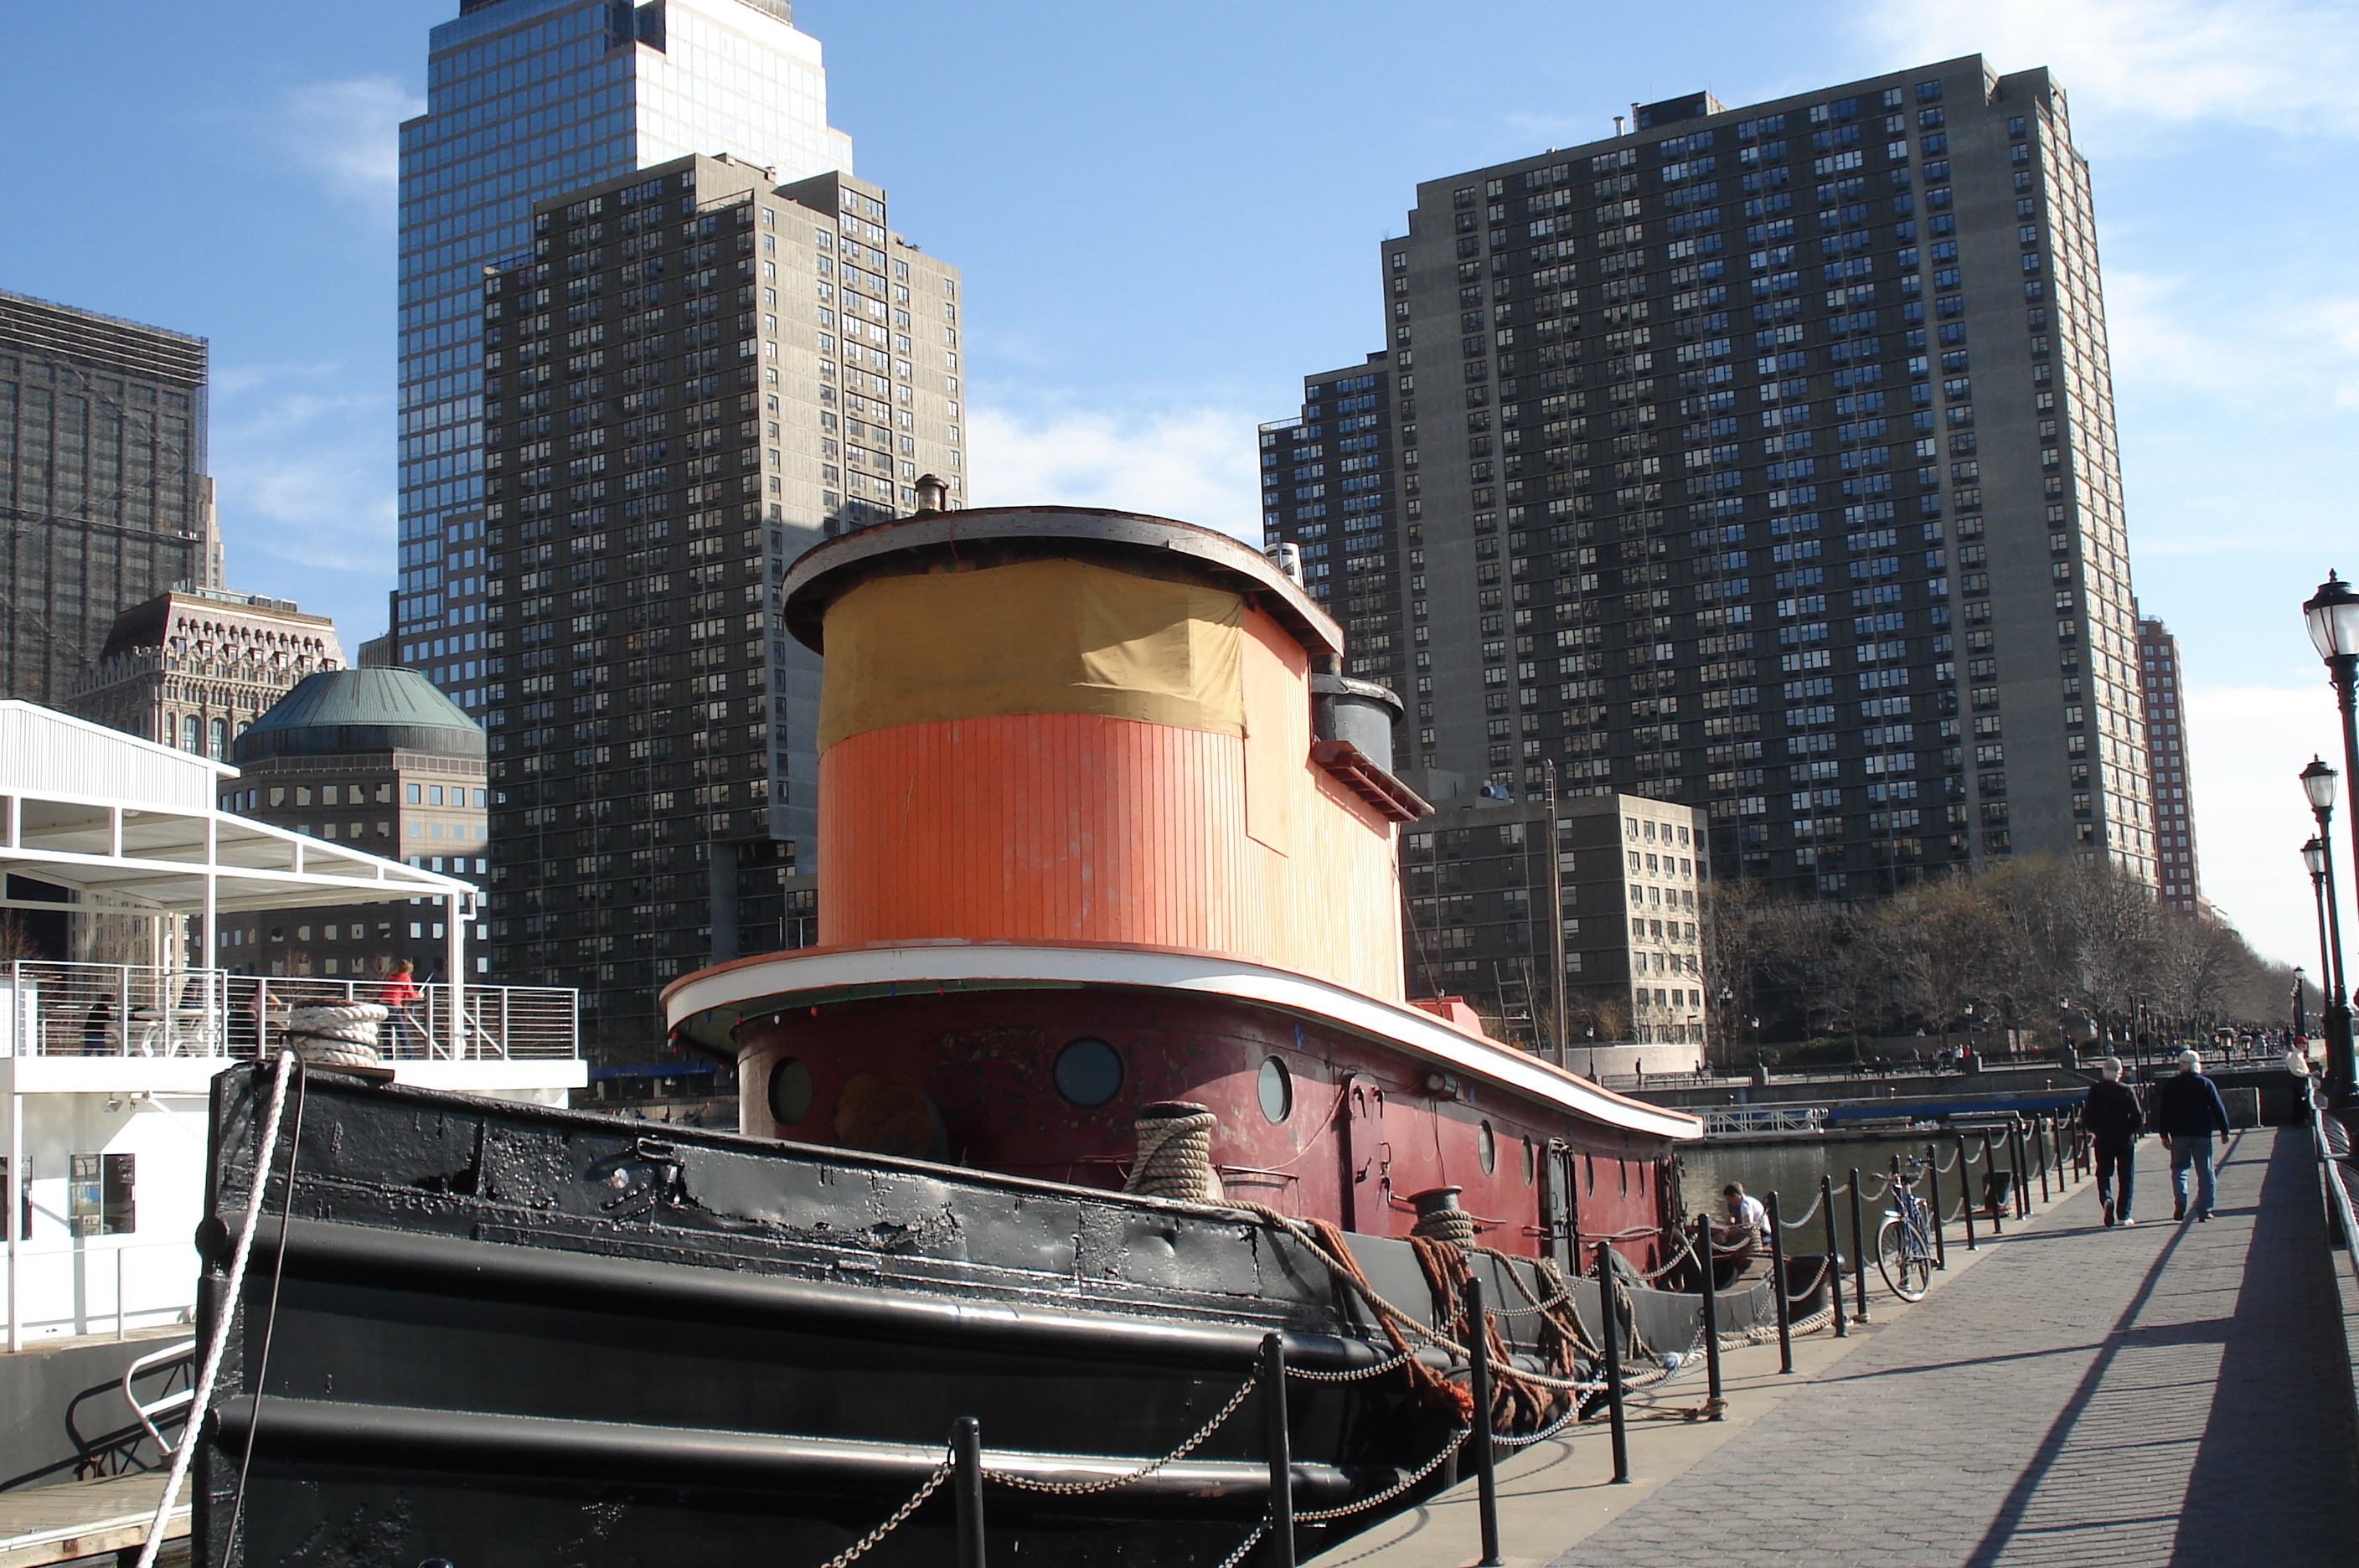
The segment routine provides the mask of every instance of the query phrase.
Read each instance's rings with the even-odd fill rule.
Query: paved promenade
[[[1846,1343],[1799,1341],[1796,1376],[1777,1375],[1774,1348],[1730,1357],[1730,1419],[1721,1424],[1643,1422],[1632,1430],[1636,1486],[1611,1486],[1603,1431],[1588,1426],[1574,1443],[1524,1456],[1507,1473],[1503,1519],[1506,1562],[1533,1568],[1729,1568],[1809,1563],[1822,1568],[2239,1568],[2359,1563],[2359,1499],[2344,1332],[2347,1305],[2323,1253],[2316,1181],[2301,1131],[2241,1133],[2223,1165],[2218,1218],[2208,1224],[2171,1224],[2167,1157],[2153,1138],[2141,1144],[2137,1227],[2104,1230],[2090,1183],[1967,1260],[1953,1227],[1951,1269],[1923,1302],[1905,1308],[1872,1287],[1873,1326]],[[1407,1519],[1391,1522],[1321,1561],[1423,1568],[1476,1562],[1470,1486]]]

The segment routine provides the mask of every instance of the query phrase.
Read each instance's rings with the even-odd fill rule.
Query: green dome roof
[[[400,750],[448,757],[482,757],[486,753],[483,728],[420,672],[399,667],[329,670],[307,677],[253,724],[233,745],[233,761],[245,763],[270,757],[322,756]]]

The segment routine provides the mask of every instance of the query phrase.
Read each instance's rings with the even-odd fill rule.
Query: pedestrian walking
[[[2210,1139],[2215,1132],[2225,1148],[2231,1129],[2224,1104],[2215,1084],[2202,1073],[2201,1056],[2191,1049],[2179,1054],[2179,1072],[2158,1089],[2154,1122],[2166,1148],[2170,1150],[2176,1220],[2189,1217],[2186,1171],[2192,1164],[2197,1181],[2193,1218],[2207,1222],[2212,1215],[2216,1191]]]
[[[397,1052],[403,1028],[418,1032],[421,1040],[426,1039],[425,1032],[418,1024],[414,1009],[423,994],[414,976],[414,962],[406,958],[398,961],[380,985],[380,1000],[388,1010],[392,1024],[393,1046]]]
[[[2100,1065],[2101,1080],[2089,1086],[2081,1120],[2093,1142],[2097,1185],[2104,1226],[2134,1226],[2135,1145],[2144,1120],[2134,1092],[2120,1082],[2124,1065],[2117,1057],[2107,1056]]]

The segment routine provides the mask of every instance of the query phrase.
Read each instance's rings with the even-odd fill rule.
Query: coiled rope
[[[1138,1148],[1137,1158],[1124,1187],[1128,1193],[1221,1204],[1225,1193],[1210,1157],[1212,1133],[1219,1118],[1204,1105],[1184,1102],[1168,1102],[1143,1106],[1135,1124]]]

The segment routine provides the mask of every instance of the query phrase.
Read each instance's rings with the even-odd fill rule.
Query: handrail
[[[134,1393],[133,1383],[139,1375],[152,1368],[192,1360],[195,1342],[193,1337],[136,1358],[126,1368],[121,1379],[122,1391],[138,1421],[167,1456],[175,1452],[176,1443],[165,1437],[155,1418],[185,1410],[195,1402],[194,1387],[182,1388],[153,1401],[143,1401]],[[183,1415],[182,1437],[186,1436],[186,1419]]]
[[[2350,1194],[2336,1168],[2347,1156],[2335,1152],[2335,1139],[2329,1136],[2326,1108],[2314,1085],[2310,1088],[2311,1133],[2326,1215],[2332,1228],[2343,1239],[2345,1266],[2359,1283],[2359,1214],[2355,1214]],[[2347,1130],[2339,1121],[2333,1126],[2344,1134],[2342,1141],[2347,1152],[2350,1141]]]

